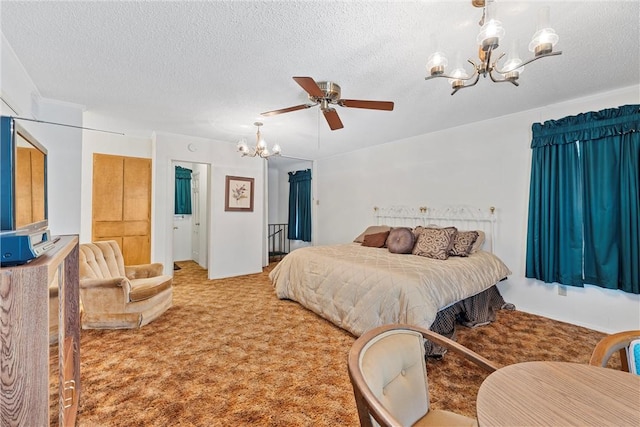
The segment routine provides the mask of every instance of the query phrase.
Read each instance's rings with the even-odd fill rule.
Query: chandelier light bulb
[[[453,78],[447,79],[454,89],[460,87],[464,85],[464,79],[467,79],[469,77],[466,71],[462,66],[462,62],[460,52],[456,56],[455,68],[449,75]]]
[[[499,46],[500,38],[504,37],[505,31],[500,21],[496,18],[497,14],[497,7],[492,0],[487,0],[485,8],[485,19],[480,31],[476,39],[477,44],[481,46],[483,51],[493,50]]]
[[[520,74],[524,71],[524,67],[520,66],[523,62],[518,53],[518,41],[514,40],[513,42],[505,64],[503,68],[507,73],[512,72],[516,72]]]
[[[243,153],[247,153],[249,150],[247,143],[245,139],[243,139],[238,142],[237,147],[238,151],[242,152]]]
[[[448,60],[443,52],[436,52],[429,56],[426,67],[431,75],[438,75],[444,73],[445,68],[448,64]]]
[[[539,10],[538,19],[537,30],[528,46],[530,52],[534,52],[536,56],[550,53],[558,42],[559,38],[554,29],[550,27],[550,7],[544,7]]]
[[[484,51],[497,48],[499,45],[500,38],[504,37],[505,31],[500,21],[492,19],[482,26],[481,30],[476,39],[477,43],[481,46]]]

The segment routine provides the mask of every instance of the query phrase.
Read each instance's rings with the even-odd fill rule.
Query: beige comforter
[[[374,327],[388,323],[407,323],[429,328],[435,319],[438,311],[456,302],[477,294],[490,287],[511,273],[501,260],[491,253],[480,251],[468,257],[451,257],[445,261],[412,255],[394,254],[383,248],[373,248],[352,244],[308,247],[295,250],[283,258],[270,274],[278,298],[294,300],[327,320],[357,336]]]

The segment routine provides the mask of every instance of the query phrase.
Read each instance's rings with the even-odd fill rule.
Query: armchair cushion
[[[172,278],[169,276],[158,276],[156,277],[145,278],[139,279],[135,279],[131,281],[132,286],[129,295],[129,301],[133,302],[138,301],[142,301],[152,297],[162,292],[163,291],[172,287]]]

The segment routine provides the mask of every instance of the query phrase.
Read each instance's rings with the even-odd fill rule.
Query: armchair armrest
[[[84,279],[79,281],[79,287],[84,289],[97,288],[112,288],[121,287],[128,291],[130,288],[129,280],[124,277],[113,277],[115,278],[99,279]]]
[[[145,264],[125,266],[125,273],[128,279],[132,280],[134,279],[149,278],[159,276],[163,274],[163,269],[164,267],[162,263],[152,263],[150,264]]]

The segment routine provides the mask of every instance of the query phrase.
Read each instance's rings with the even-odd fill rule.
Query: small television
[[[50,238],[48,226],[47,187],[47,150],[14,117],[0,116],[0,260],[2,266],[23,264],[41,255],[53,246]]]

